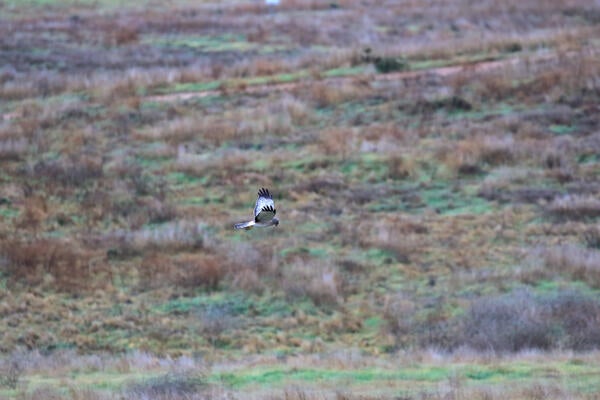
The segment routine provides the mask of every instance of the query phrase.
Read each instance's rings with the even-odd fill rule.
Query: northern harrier
[[[238,223],[234,225],[234,229],[250,229],[255,226],[260,227],[276,226],[279,224],[279,220],[275,217],[276,211],[272,197],[268,190],[262,187],[258,192],[258,196],[254,210],[254,220],[246,222]]]

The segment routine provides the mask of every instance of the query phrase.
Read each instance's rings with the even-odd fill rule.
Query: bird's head
[[[272,224],[275,226],[278,226],[279,225],[279,221],[275,216],[272,220]]]

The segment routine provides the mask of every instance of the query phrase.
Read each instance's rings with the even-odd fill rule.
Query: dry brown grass
[[[256,246],[249,243],[237,243],[224,247],[218,248],[219,257],[226,260],[231,266],[228,277],[233,287],[243,290],[250,293],[262,293],[264,289],[268,286],[267,282],[275,278],[279,275],[278,266],[278,261],[274,254],[274,250],[269,246]]]
[[[481,74],[478,80],[474,82],[477,98],[501,100],[515,97],[525,102],[535,102],[550,99],[557,101],[568,96],[576,96],[588,93],[597,93],[600,88],[597,81],[600,74],[600,65],[595,54],[579,49],[574,52],[561,54],[558,58],[547,62],[533,63],[529,65],[510,65],[500,70]]]
[[[216,289],[220,282],[226,274],[228,270],[228,266],[221,260],[215,256],[202,254],[180,254],[174,261],[176,268],[176,274],[173,278],[174,283],[179,286],[192,288],[199,287],[205,287],[212,290]]]
[[[510,164],[519,159],[523,149],[517,144],[512,136],[506,136],[502,137],[483,135],[478,135],[458,142],[453,148],[444,147],[439,152],[439,157],[442,158],[451,170],[459,174],[469,174],[481,172],[484,168]]]
[[[249,151],[244,152],[235,150],[227,150],[218,152],[220,158],[216,159],[205,154],[195,154],[187,152],[184,148],[180,148],[178,152],[177,159],[173,168],[174,170],[184,172],[193,176],[202,177],[211,172],[213,182],[228,182],[232,183],[245,178],[245,174],[249,174],[248,167],[253,158]]]
[[[598,225],[592,226],[586,229],[582,234],[582,239],[587,248],[600,250],[600,224]]]
[[[316,261],[308,262],[299,261],[287,265],[283,272],[281,279],[281,286],[285,294],[291,299],[302,299],[304,296],[310,298],[316,306],[328,307],[337,306],[341,301],[343,281],[335,266],[325,265]]]
[[[106,32],[104,36],[103,41],[106,46],[120,46],[137,43],[139,40],[139,28],[131,23],[127,25],[120,25],[112,30]]]
[[[415,160],[400,156],[401,155],[392,155],[387,158],[388,172],[388,177],[393,180],[401,180],[416,176],[417,170],[417,166]]]
[[[72,155],[54,160],[40,160],[33,166],[32,177],[44,179],[51,185],[60,184],[63,188],[80,186],[89,181],[99,179],[103,174],[103,161],[101,156],[82,154]]]
[[[106,244],[115,244],[114,251],[118,254],[138,254],[148,250],[161,250],[166,253],[175,252],[185,250],[200,250],[210,245],[210,239],[206,231],[206,226],[203,222],[190,220],[175,220],[156,227],[145,227],[135,230],[122,230],[113,232],[105,235]]]
[[[106,263],[102,253],[86,249],[79,244],[71,240],[45,239],[35,239],[27,241],[16,239],[3,241],[0,250],[8,262],[5,268],[9,279],[16,283],[24,283],[30,285],[39,285],[43,283],[50,288],[68,292],[78,292],[103,287],[110,285],[112,276],[110,267]]]
[[[0,140],[0,161],[13,161],[22,160],[28,152],[29,148],[29,142],[25,138],[17,139],[12,139],[8,139]]]
[[[308,97],[313,101],[318,108],[336,106],[348,101],[353,100],[355,101],[361,99],[369,93],[369,89],[360,83],[357,84],[351,81],[342,81],[342,84],[332,84],[317,82],[310,85]]]
[[[23,210],[19,217],[14,222],[16,228],[30,231],[36,234],[49,216],[49,207],[46,198],[38,195],[39,196],[30,196],[24,199]]]
[[[593,287],[600,287],[600,252],[595,249],[589,249],[571,244],[565,244],[563,245],[548,247],[542,247],[532,250],[529,257],[533,270],[527,272],[534,275],[539,274],[544,275],[544,271],[551,271],[555,274],[559,274],[568,276],[573,279],[583,281]]]
[[[378,248],[390,252],[394,259],[394,262],[405,263],[411,263],[411,258],[412,254],[421,252],[428,245],[426,235],[428,231],[428,227],[417,218],[409,218],[390,215],[381,218],[374,222],[370,222],[360,223],[358,228],[361,233],[358,242],[362,248]]]
[[[345,160],[352,154],[354,154],[358,146],[356,132],[354,129],[347,127],[337,127],[326,129],[320,132],[319,148],[327,155],[332,156],[338,156]]]
[[[261,3],[181,3],[145,8],[127,6],[104,13],[104,3],[62,5],[32,8],[17,4],[7,8],[9,23],[0,25],[0,47],[7,65],[0,68],[0,95],[4,93],[0,131],[0,238],[15,246],[0,257],[0,280],[11,292],[0,291],[0,313],[6,317],[0,348],[74,346],[82,351],[146,349],[167,354],[189,353],[221,361],[237,349],[271,356],[319,352],[323,358],[343,347],[381,354],[405,346],[453,346],[460,337],[452,320],[478,296],[554,278],[567,287],[576,278],[595,286],[596,232],[582,237],[587,222],[597,222],[593,206],[598,170],[597,103],[598,89],[596,16],[583,0],[484,2],[376,2],[352,0],[343,2],[289,1],[270,9]],[[254,199],[243,195],[257,185],[277,189],[282,223],[279,229],[232,233],[230,223],[249,212]],[[546,251],[529,276],[513,272],[526,245],[585,240],[587,249]],[[371,65],[377,56],[392,61],[387,67],[426,68],[382,75]],[[191,319],[188,304],[215,303],[214,312]],[[219,304],[223,298],[250,312],[241,329],[232,306]],[[29,308],[24,294],[30,289],[47,304]],[[564,192],[579,197],[565,206],[553,199]],[[86,284],[74,290],[66,271]],[[201,93],[175,93],[220,85],[222,90],[200,89]],[[219,317],[234,318],[236,323],[220,325]],[[105,291],[98,281],[113,282],[115,286]],[[404,296],[384,303],[399,290]],[[384,328],[376,330],[384,310]],[[79,292],[76,300],[62,290]],[[500,62],[475,63],[484,58]],[[312,338],[323,334],[327,343]]]

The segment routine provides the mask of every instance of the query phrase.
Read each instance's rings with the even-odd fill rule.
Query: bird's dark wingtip
[[[261,197],[271,198],[271,195],[267,188],[260,188],[258,192],[258,196]]]

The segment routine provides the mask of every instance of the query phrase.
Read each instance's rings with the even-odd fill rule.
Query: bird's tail
[[[234,229],[250,229],[255,225],[255,221],[253,220],[246,222],[238,223],[234,225]]]

